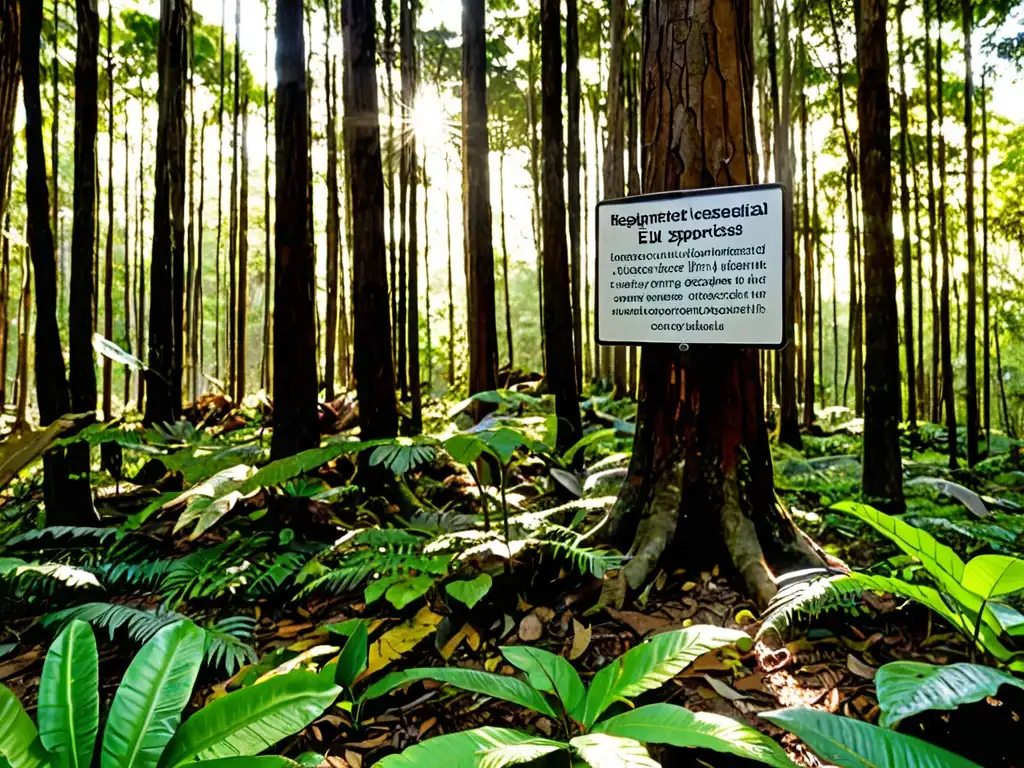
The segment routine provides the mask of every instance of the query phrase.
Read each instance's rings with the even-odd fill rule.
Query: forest
[[[1024,4],[1013,0],[0,0],[0,768],[312,768],[693,767],[988,768],[1021,766],[1024,702]],[[615,253],[608,212],[712,195],[771,194],[773,278],[759,295],[778,315],[744,325],[781,343],[630,336],[608,305],[610,264],[645,258]],[[714,279],[622,282],[629,290],[729,284],[732,227],[713,225],[685,270],[713,272]],[[663,294],[658,316],[710,315],[720,293]],[[681,249],[696,225],[677,212],[669,240]],[[653,330],[718,327],[643,321]],[[619,266],[611,275],[646,275],[652,268]]]

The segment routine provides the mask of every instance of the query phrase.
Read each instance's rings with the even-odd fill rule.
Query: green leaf
[[[41,743],[51,753],[58,764],[70,768],[90,768],[99,724],[98,656],[95,638],[91,627],[85,622],[73,620],[57,637],[47,653],[40,681],[38,719]]]
[[[93,348],[97,353],[114,361],[125,365],[130,369],[134,371],[147,371],[148,369],[144,362],[130,353],[124,350],[116,344],[98,333],[94,333],[92,337],[92,344]]]
[[[433,586],[435,578],[428,574],[420,574],[416,576],[404,578],[388,588],[385,595],[387,599],[396,609],[400,610],[422,596]]]
[[[616,428],[607,428],[593,431],[581,438],[563,454],[563,460],[571,463],[577,452],[597,442],[614,439],[617,433]]]
[[[860,721],[807,708],[790,708],[761,713],[762,717],[779,727],[794,733],[823,760],[843,768],[878,768],[883,765],[904,768],[981,768],[973,762],[921,740]]]
[[[674,677],[698,657],[709,651],[733,644],[747,650],[752,646],[751,640],[744,632],[707,625],[697,625],[688,628],[655,636],[651,640],[633,648],[600,670],[593,678],[586,699],[583,723],[588,730],[611,704],[659,687],[668,680]]]
[[[205,640],[203,631],[190,622],[180,621],[161,629],[137,654],[128,669],[115,695],[105,726],[101,757],[101,768],[150,768],[157,764],[164,749],[179,726],[182,711],[189,699],[202,662]]]
[[[350,690],[353,684],[360,674],[368,667],[368,632],[365,622],[360,620],[353,631],[349,636],[338,659],[334,682]]]
[[[492,432],[484,432],[480,435],[491,453],[498,457],[503,464],[508,464],[511,460],[516,449],[525,444],[524,437],[521,433],[507,427],[503,427]]]
[[[779,745],[767,735],[725,716],[706,712],[693,712],[676,705],[662,703],[640,707],[597,724],[595,732],[624,737],[645,743],[667,744],[679,747],[697,747],[732,754],[779,768],[794,768],[794,764]]]
[[[210,703],[186,721],[177,732],[160,761],[160,768],[170,768],[198,760],[258,754],[284,738],[300,731],[324,712],[334,701],[342,689],[329,677],[305,671],[295,671],[284,675],[275,676],[262,683],[235,691]]]
[[[450,684],[464,690],[483,694],[517,704],[557,719],[556,713],[541,693],[525,683],[513,677],[470,669],[450,668],[420,668],[391,673],[369,687],[360,698],[367,700],[377,698],[395,689],[420,680],[431,680]]]
[[[533,736],[516,730],[492,727],[484,727],[433,738],[407,749],[399,755],[388,756],[376,764],[377,768],[436,768],[441,765],[447,768],[494,768],[528,762],[544,755],[567,748],[564,743]]]
[[[367,604],[370,604],[384,596],[391,586],[399,582],[403,578],[398,575],[391,574],[382,576],[370,582],[364,589],[364,599]]]
[[[878,723],[887,728],[894,728],[905,718],[930,710],[954,710],[962,704],[977,702],[988,696],[995,696],[1000,686],[1004,684],[1015,686],[1024,690],[1024,682],[1006,673],[989,667],[966,663],[937,666],[925,663],[900,661],[885,664],[878,671],[875,681],[879,705],[882,713]]]
[[[500,649],[507,660],[528,675],[530,685],[541,692],[557,694],[567,713],[572,714],[585,698],[586,691],[579,675],[570,663],[562,657],[544,650],[530,646],[508,646]]]
[[[451,582],[445,585],[446,592],[453,598],[464,604],[471,609],[488,593],[492,586],[493,580],[489,574],[482,573],[471,580],[462,580]]]
[[[402,475],[422,464],[433,460],[435,453],[434,445],[415,443],[409,438],[395,438],[395,443],[387,445],[382,445],[375,448],[369,460],[371,466],[382,464],[396,475]]]
[[[276,756],[261,756],[257,757],[245,756],[243,757],[232,757],[201,761],[197,764],[213,768],[298,768],[301,764],[284,757]]]
[[[1024,559],[1004,555],[990,554],[975,557],[967,563],[963,575],[963,587],[987,600],[996,597],[1024,590]]]
[[[47,768],[50,764],[50,757],[41,743],[36,728],[13,692],[0,684],[0,759],[6,759],[12,768]]]
[[[643,744],[632,739],[600,733],[591,733],[571,739],[570,744],[571,749],[592,768],[659,768],[659,764],[651,758]]]
[[[479,458],[486,448],[485,443],[474,435],[457,434],[443,442],[443,447],[455,461],[465,465],[471,464]]]

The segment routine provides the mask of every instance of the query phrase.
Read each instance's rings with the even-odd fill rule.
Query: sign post
[[[779,184],[715,188],[637,196],[600,202],[597,207],[596,316],[598,342],[603,345],[670,343],[682,346],[726,345],[778,349],[787,343],[784,327],[787,282],[784,273],[783,222],[783,188]]]

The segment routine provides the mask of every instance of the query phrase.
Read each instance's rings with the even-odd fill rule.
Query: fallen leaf
[[[520,623],[518,632],[519,638],[525,642],[533,642],[540,639],[543,634],[543,626],[539,618],[535,614],[531,613],[525,617]]]
[[[545,625],[551,622],[555,615],[554,610],[546,606],[539,606],[533,612]]]
[[[697,585],[696,582],[688,581],[683,584],[682,589],[684,592],[691,591],[696,588]]]
[[[466,631],[466,640],[468,644],[473,651],[478,651],[481,646],[481,638],[479,632],[472,626],[467,623],[463,626]]]
[[[610,607],[606,609],[607,613],[615,619],[630,627],[638,636],[643,637],[668,625],[670,621],[663,617],[652,616],[644,613],[629,611],[620,611]]]
[[[751,698],[736,691],[727,684],[706,674],[703,677],[711,686],[718,695],[730,701],[734,701]]]
[[[275,635],[280,638],[286,638],[293,637],[297,634],[305,629],[310,629],[313,625],[310,623],[294,624],[286,624],[283,622],[278,624]]]
[[[351,750],[345,749],[345,759],[351,768],[362,768],[362,757],[357,753]]]
[[[733,687],[740,691],[756,691],[767,692],[763,685],[764,675],[760,672],[756,672],[739,679],[734,682]]]
[[[576,660],[585,653],[591,641],[592,635],[592,627],[588,626],[584,627],[577,619],[572,619],[574,635],[572,645],[569,656],[569,660]]]
[[[874,679],[877,673],[877,668],[871,666],[856,657],[852,654],[847,654],[847,668],[854,674],[865,679]]]
[[[349,752],[348,747],[352,747],[362,749],[373,749],[382,745],[388,741],[390,737],[390,733],[386,731],[378,735],[362,741],[356,742],[350,742],[345,744],[346,750],[346,754]]]
[[[419,734],[421,738],[432,728],[436,725],[437,721],[437,717],[430,717],[430,718],[421,723],[419,727]]]
[[[454,634],[444,645],[439,651],[444,660],[448,661],[462,642],[468,638],[468,634],[472,629],[469,624],[463,624],[459,631]]]
[[[656,589],[660,591],[665,587],[668,577],[665,571],[661,570],[658,574],[654,582]]]
[[[358,679],[362,679],[378,672],[413,648],[421,641],[435,632],[443,617],[431,611],[429,607],[424,607],[412,618],[391,629],[370,645],[368,666]]]
[[[16,674],[32,664],[39,658],[41,649],[37,648],[11,659],[0,666],[0,679],[5,679]]]

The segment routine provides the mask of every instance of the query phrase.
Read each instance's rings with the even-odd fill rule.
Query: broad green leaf
[[[517,448],[525,444],[524,437],[521,433],[507,427],[503,427],[492,432],[481,433],[481,437],[491,452],[498,457],[503,464],[508,464]]]
[[[160,768],[171,768],[198,760],[254,755],[272,746],[282,739],[298,732],[318,717],[334,702],[341,690],[330,677],[305,671],[295,671],[231,693],[210,703],[186,721],[179,729],[160,761]]]
[[[633,739],[599,733],[591,733],[571,739],[570,746],[574,753],[584,760],[592,768],[659,768],[659,764],[651,758],[644,745]]]
[[[92,337],[92,345],[94,350],[99,354],[125,366],[134,371],[147,371],[148,369],[144,362],[130,353],[124,350],[119,346],[98,333],[94,333]]]
[[[501,648],[502,653],[509,662],[523,671],[528,675],[530,685],[542,692],[557,694],[567,713],[572,714],[585,698],[586,691],[579,675],[570,663],[562,657],[544,650],[530,646],[510,646]]]
[[[485,443],[477,437],[473,435],[458,434],[449,438],[443,443],[443,447],[455,461],[465,465],[472,464],[480,457],[486,448]]]
[[[761,717],[776,725],[797,735],[820,758],[841,768],[878,768],[882,767],[919,768],[981,768],[973,762],[921,740],[860,721],[807,708],[790,708],[761,713]]]
[[[322,447],[308,449],[297,454],[270,462],[248,478],[239,490],[243,495],[251,493],[263,488],[280,485],[288,480],[317,468],[345,454],[358,453],[364,450],[391,443],[391,439],[378,439],[367,441],[329,441]]]
[[[1004,555],[990,554],[975,557],[967,563],[963,576],[963,587],[987,600],[996,597],[1024,590],[1024,559]]]
[[[369,582],[364,589],[364,599],[367,604],[371,604],[385,595],[388,590],[402,579],[401,575],[392,574],[379,577]]]
[[[743,649],[749,649],[752,644],[748,635],[742,631],[725,629],[709,625],[697,625],[685,629],[661,634],[642,644],[633,648],[600,670],[592,679],[586,700],[583,723],[588,730],[612,703],[633,697],[643,692],[657,688],[680,672],[694,660],[705,653],[734,643]]]
[[[13,692],[0,684],[0,759],[5,759],[12,768],[44,768],[51,765],[49,756],[41,742],[36,728]]]
[[[433,585],[435,580],[430,574],[421,574],[404,578],[388,588],[385,594],[386,598],[396,609],[401,610],[414,601],[423,596]]]
[[[365,622],[360,620],[353,631],[349,636],[338,659],[334,682],[350,690],[357,677],[366,669],[368,662],[368,632]]]
[[[38,718],[40,742],[53,755],[55,764],[71,768],[90,768],[99,724],[98,657],[96,641],[90,625],[83,621],[72,620],[57,637],[48,651],[40,681]]]
[[[199,761],[198,765],[207,766],[207,768],[299,768],[300,763],[278,756],[261,756],[257,757],[245,756],[243,757],[233,757]]]
[[[725,716],[704,712],[693,712],[676,705],[662,703],[640,707],[598,723],[594,732],[629,738],[644,743],[668,744],[673,746],[704,748],[736,755],[778,768],[794,768],[794,764],[779,745],[767,735]]]
[[[465,768],[501,768],[505,766],[528,762],[544,755],[567,748],[564,743],[533,736],[516,730],[493,727],[485,727],[433,738],[407,749],[403,753],[386,757],[375,764],[377,768]]]
[[[429,680],[450,684],[461,689],[490,696],[523,706],[549,716],[557,718],[556,714],[542,694],[527,684],[513,677],[476,670],[440,667],[412,669],[389,674],[369,687],[361,697],[365,700],[379,697],[399,687],[421,680]]]
[[[571,462],[575,456],[577,452],[596,442],[614,439],[618,431],[613,428],[606,428],[593,431],[581,438],[563,454],[564,461]]]
[[[128,669],[116,693],[105,725],[101,757],[101,768],[149,768],[156,766],[164,749],[178,728],[182,710],[188,702],[203,659],[205,633],[191,622],[181,621],[164,627],[137,654]]]
[[[965,663],[937,666],[925,663],[900,661],[885,664],[878,671],[875,681],[879,706],[882,712],[879,722],[883,727],[895,728],[902,719],[930,710],[954,710],[962,704],[980,701],[989,696],[995,696],[1000,686],[1004,684],[1015,686],[1024,690],[1024,681],[996,669],[980,665]]]
[[[446,592],[453,598],[464,604],[471,609],[490,591],[493,581],[490,574],[482,573],[471,580],[462,580],[451,582],[445,585]]]
[[[423,444],[422,437],[420,442],[415,442],[409,438],[398,437],[393,444],[379,446],[375,448],[369,460],[371,466],[382,464],[396,475],[402,475],[421,464],[433,460],[435,453],[435,448],[429,444]]]

